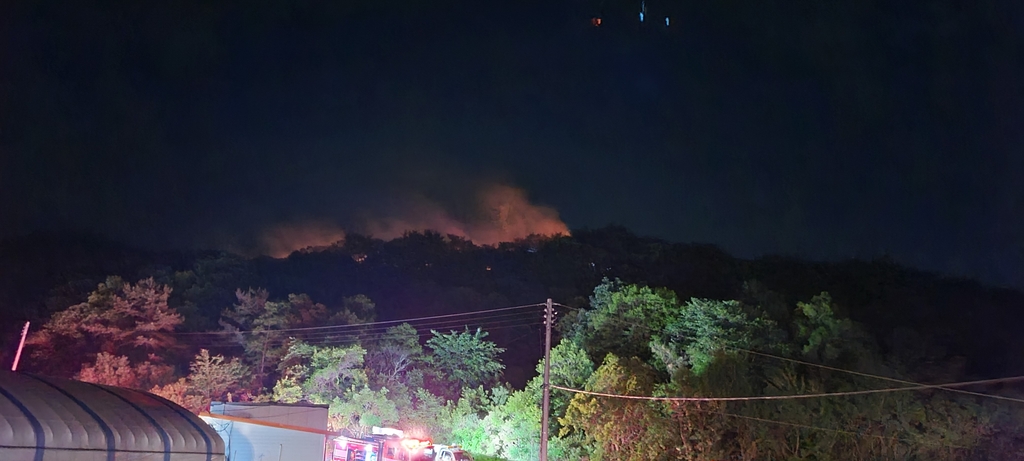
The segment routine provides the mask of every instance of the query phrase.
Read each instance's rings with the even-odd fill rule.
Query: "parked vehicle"
[[[434,448],[435,456],[434,461],[473,461],[472,456],[457,445],[448,446],[440,445],[435,445]]]
[[[395,429],[374,427],[373,434],[364,438],[356,438],[341,436],[334,438],[329,461],[434,461],[436,456],[434,448],[429,440],[405,437],[402,431]]]
[[[371,441],[341,436],[337,436],[331,443],[328,461],[380,461],[380,447],[378,442]]]

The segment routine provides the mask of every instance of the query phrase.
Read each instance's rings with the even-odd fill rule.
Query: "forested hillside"
[[[774,401],[763,397],[855,391],[1023,375],[1022,342],[1016,335],[1024,294],[918,271],[887,261],[812,262],[774,257],[743,261],[709,245],[671,243],[636,236],[621,228],[611,227],[552,238],[537,237],[491,247],[436,233],[411,233],[390,242],[354,235],[332,246],[298,251],[285,259],[251,258],[220,252],[157,252],[127,248],[99,238],[37,235],[0,244],[0,302],[7,364],[24,320],[34,322],[20,369],[151,390],[197,409],[219,398],[331,403],[333,427],[357,434],[376,424],[396,424],[469,447],[477,453],[512,459],[536,459],[540,424],[538,362],[543,355],[541,302],[550,297],[560,304],[553,356],[554,384],[571,389],[638,396],[755,397],[754,401],[635,401],[553,390],[552,453],[560,459],[974,459],[1011,459],[1023,452],[1017,437],[1023,403],[937,389]],[[1015,398],[1024,387],[1008,381],[964,389]]]
[[[584,307],[592,290],[605,277],[672,289],[682,298],[697,297],[724,299],[768,294],[787,306],[827,290],[842,313],[863,324],[887,346],[894,332],[909,329],[952,356],[964,356],[970,371],[983,375],[1024,371],[1024,341],[1016,340],[1016,325],[1021,320],[1024,297],[1020,292],[914,270],[885,260],[818,263],[778,257],[747,260],[734,258],[712,245],[670,243],[636,236],[619,227],[575,231],[572,237],[540,238],[484,248],[464,240],[433,234],[412,233],[403,238],[385,241],[352,235],[340,245],[297,252],[286,259],[248,258],[221,252],[157,252],[128,248],[95,236],[40,235],[0,242],[0,312],[4,344],[10,347],[24,320],[43,321],[53,313],[80,302],[112,274],[132,282],[151,277],[171,287],[170,305],[186,316],[180,331],[216,330],[221,312],[235,302],[236,289],[264,288],[274,300],[301,293],[329,307],[342,305],[346,297],[362,294],[374,300],[377,318],[387,320],[460,312],[544,301],[548,297],[565,304]],[[531,362],[541,352],[536,346],[528,354]],[[3,348],[8,361],[12,347]]]

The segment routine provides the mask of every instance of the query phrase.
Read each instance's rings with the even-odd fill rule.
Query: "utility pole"
[[[20,358],[26,339],[29,328],[30,322],[26,322],[23,328],[21,339],[14,360],[12,367],[12,371],[16,371]]]
[[[552,299],[548,298],[546,302],[545,317],[545,349],[543,379],[542,421],[540,447],[540,461],[547,461],[547,456],[549,432],[549,423],[550,383],[550,362],[551,340],[551,332],[554,316]]]

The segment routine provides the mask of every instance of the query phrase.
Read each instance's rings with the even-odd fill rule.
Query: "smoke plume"
[[[531,203],[523,189],[493,183],[480,189],[468,210],[459,210],[419,197],[382,218],[370,219],[365,223],[365,232],[375,237],[387,240],[402,236],[405,232],[431,230],[444,234],[451,234],[466,238],[477,244],[486,245],[512,241],[534,234],[544,235],[569,234],[569,230],[554,208]]]
[[[385,240],[397,238],[410,231],[431,231],[463,237],[479,245],[489,245],[517,240],[533,234],[546,235],[569,234],[569,230],[554,208],[532,203],[523,189],[502,184],[486,184],[467,197],[453,198],[446,203],[417,194],[407,194],[366,214],[360,222],[348,227],[352,230]],[[339,226],[322,220],[273,226],[263,233],[261,239],[261,253],[276,257],[285,257],[294,251],[306,248],[328,246],[344,239],[346,232]]]
[[[277,225],[263,232],[261,243],[261,253],[277,258],[286,257],[294,251],[307,248],[325,247],[344,240],[345,233],[340,227],[326,222],[316,221],[310,221],[302,223]]]

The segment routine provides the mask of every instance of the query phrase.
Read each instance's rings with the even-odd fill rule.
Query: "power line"
[[[745,349],[728,346],[722,346],[725,348],[747,353],[810,366],[872,378],[916,386],[922,386],[923,384],[915,382],[866,373],[843,369],[790,358],[783,357]],[[969,395],[1023,403],[1024,399],[1003,396],[976,392],[960,389],[941,387],[937,387],[937,389]],[[558,303],[554,305],[582,312],[587,310]],[[622,319],[611,319],[621,323],[638,326],[642,326],[634,322],[630,322]]]
[[[944,387],[964,387],[973,385],[992,384],[1024,380],[1024,376],[1011,377],[932,385],[921,385],[904,387],[854,391],[808,394],[768,396],[724,397],[659,397],[616,394],[588,391],[554,385],[550,387],[569,392],[604,397],[636,400],[659,401],[721,402],[738,401],[796,400],[801,399],[851,396],[898,392],[918,390],[933,389]]]
[[[427,320],[477,315],[480,314],[543,306],[543,303],[531,304],[469,312],[441,315],[383,321],[370,322],[359,324],[331,325],[328,326],[293,328],[255,331],[249,330],[175,333],[182,336],[223,335],[250,334],[258,334],[264,331],[279,332],[302,331],[309,331],[358,328],[375,325],[397,324],[423,320]]]
[[[724,416],[798,428],[830,432],[854,436],[867,436],[885,440],[896,440],[909,443],[914,443],[914,441],[896,437],[888,437],[881,435],[815,426],[723,412],[718,412]],[[928,388],[928,386],[918,383],[837,368],[789,358],[726,346],[726,348],[748,353],[831,370],[911,385],[911,388],[899,388],[878,390],[870,392],[913,390],[920,388]],[[934,388],[972,395],[1019,402],[1024,402],[1024,399],[1018,399],[957,389],[949,386],[956,385],[982,384],[980,382],[958,383],[937,386]],[[567,391],[580,393],[584,394],[623,398],[634,398],[634,396],[624,396],[575,390],[571,390],[560,386],[552,385],[552,387]],[[671,401],[708,401],[737,400],[737,398],[716,399],[688,398],[676,398]],[[586,309],[555,303],[556,306],[579,312],[587,312]],[[823,397],[827,395],[808,395],[806,396],[793,396],[793,398]],[[962,449],[968,448],[962,446],[945,443],[941,445]],[[618,319],[613,319],[623,323],[639,326],[639,324]],[[641,398],[645,400],[668,400],[656,398]],[[834,393],[829,395],[851,395],[848,393]],[[696,407],[696,411],[711,412]],[[1019,378],[1008,378],[1004,380],[1013,380]],[[754,399],[738,398],[749,401]],[[777,398],[772,400],[781,400]]]
[[[729,417],[751,420],[766,423],[792,427],[836,433],[860,437],[866,436],[877,438],[883,440],[895,440],[907,443],[920,443],[920,441],[910,440],[893,436],[889,437],[877,434],[866,434],[862,431],[856,432],[849,430],[823,427],[765,418],[756,417],[697,407],[690,407],[688,409],[709,414],[718,414]],[[946,443],[925,442],[925,444],[933,446],[954,447],[954,448],[967,449],[968,447]]]
[[[232,335],[200,336],[193,336],[182,338],[182,342],[190,344],[212,344],[237,343],[241,339],[264,339],[269,343],[298,339],[311,341],[342,337],[361,337],[365,338],[380,337],[386,334],[388,330],[394,326],[377,325],[363,328],[353,328],[342,331],[330,331],[298,332],[290,336],[286,330],[263,330],[251,335],[242,335],[234,331]],[[503,313],[467,318],[438,320],[414,323],[410,324],[420,336],[430,337],[431,333],[422,330],[441,330],[474,326],[489,330],[493,326],[502,326],[516,322],[528,322],[541,319],[523,312],[517,313]],[[351,325],[355,327],[360,325]]]
[[[831,432],[858,437],[863,437],[865,436],[877,438],[883,440],[896,440],[907,443],[920,443],[920,441],[911,440],[895,437],[887,437],[883,435],[875,434],[865,434],[862,432],[855,432],[841,429],[827,428],[822,427],[762,418],[754,417],[723,412],[721,414],[725,416],[756,421],[766,423],[788,426],[806,429]],[[936,446],[952,447],[962,449],[967,449],[968,447],[946,443],[926,443],[927,445]],[[698,409],[698,411],[708,411]]]
[[[290,337],[282,337],[269,340],[264,344],[269,345],[282,345],[293,340],[301,341],[316,345],[349,344],[357,344],[369,340],[381,339],[385,335],[381,333],[379,334],[357,335],[349,335],[314,339]],[[500,324],[486,325],[485,331],[503,330],[503,329],[528,327],[542,325],[544,321],[534,321],[529,323],[507,324]],[[226,341],[215,343],[190,343],[189,345],[195,347],[245,347],[242,343],[234,341]],[[416,334],[418,338],[429,338],[433,335],[429,332]]]
[[[585,311],[585,309],[580,308],[566,305],[559,303],[555,302],[554,304],[553,302],[553,306],[562,307],[573,310],[580,311]]]
[[[378,340],[388,335],[386,330],[370,330],[328,334],[319,334],[313,337],[307,336],[277,335],[272,337],[266,336],[262,342],[266,345],[281,345],[293,341],[302,341],[312,344],[352,344]],[[501,329],[534,327],[543,323],[542,319],[517,317],[468,323],[467,327],[472,326],[488,332]],[[187,341],[182,343],[195,347],[239,347],[244,345],[238,338],[222,337],[216,338],[198,338],[200,341]],[[421,339],[433,337],[433,332],[418,330],[416,336]],[[459,325],[448,324],[447,327],[454,327]],[[443,329],[438,326],[430,330]],[[250,339],[259,339],[249,336]]]
[[[921,386],[922,384],[914,382],[856,371],[843,369],[801,360],[788,358],[760,352],[727,346],[726,348],[731,349],[750,354],[762,356],[778,360],[791,362],[814,367],[866,377],[915,386]],[[1024,403],[1024,399],[975,392],[961,389],[942,387],[937,387],[937,389],[970,395]]]
[[[310,332],[298,332],[293,335],[286,335],[294,330],[284,329],[248,330],[230,331],[228,335],[217,332],[219,337],[211,338],[216,340],[223,336],[238,336],[249,332],[251,336],[264,335],[301,337],[306,338],[329,337],[341,334],[361,334],[378,332],[383,333],[396,325],[380,325],[367,323],[344,325],[346,330],[334,330],[326,331],[322,330]],[[483,324],[496,321],[524,319],[524,312],[517,313],[507,313],[469,318],[440,320],[421,322],[405,322],[418,329],[439,329],[450,328],[455,326]]]

